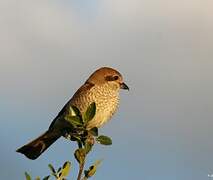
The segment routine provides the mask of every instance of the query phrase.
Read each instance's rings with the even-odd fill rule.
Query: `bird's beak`
[[[129,88],[124,82],[120,84],[120,88],[126,90],[130,91],[129,90]]]

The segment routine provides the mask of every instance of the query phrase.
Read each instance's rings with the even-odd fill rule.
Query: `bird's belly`
[[[114,101],[109,101],[106,103],[102,102],[96,103],[96,113],[94,118],[88,123],[87,128],[90,129],[94,127],[98,127],[98,128],[102,126],[110,120],[112,116],[116,111],[118,106],[118,100]]]
[[[87,129],[90,129],[94,127],[100,127],[107,122],[112,116],[115,112],[118,106],[119,100],[119,91],[109,91],[109,88],[105,87],[99,87],[94,86],[93,88],[88,91],[81,94],[77,94],[73,99],[72,98],[71,105],[78,107],[82,114],[85,113],[85,112],[91,103],[95,102],[96,104],[96,112],[94,118],[90,121],[88,122]]]

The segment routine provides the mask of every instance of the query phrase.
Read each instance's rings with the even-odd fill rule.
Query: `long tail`
[[[52,144],[61,136],[60,134],[53,131],[48,130],[43,134],[34,140],[18,149],[16,151],[23,154],[30,159],[34,160],[35,159],[39,157],[48,147]]]

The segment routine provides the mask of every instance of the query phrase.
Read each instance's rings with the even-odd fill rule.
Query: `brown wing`
[[[91,89],[94,85],[94,84],[88,82],[87,81],[84,85],[79,88],[73,96],[64,106],[58,114],[54,119],[51,124],[50,123],[49,129],[53,129],[51,128],[53,127],[55,123],[58,118],[64,116],[67,112],[68,114],[68,110],[70,106],[71,104],[72,106],[72,103],[73,99],[77,97],[81,94],[86,92]]]

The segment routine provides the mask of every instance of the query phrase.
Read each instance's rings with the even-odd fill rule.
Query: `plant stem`
[[[79,165],[79,170],[77,180],[81,180],[81,177],[83,172],[85,161],[84,161],[80,164]]]
[[[82,144],[79,140],[77,143],[78,143],[78,147],[81,148],[82,148]]]
[[[85,157],[82,163],[79,164],[79,170],[77,180],[81,180],[81,178],[84,168],[85,162],[85,158],[87,157]],[[78,147],[81,148],[82,148],[82,144],[79,140],[78,142]]]

